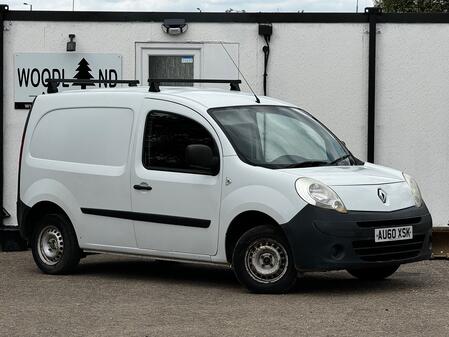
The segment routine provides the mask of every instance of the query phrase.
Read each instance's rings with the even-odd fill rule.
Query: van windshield
[[[338,165],[350,165],[356,161],[350,153],[336,137],[315,119],[300,109],[280,106],[235,106],[237,107],[213,108],[208,111],[220,126],[231,142],[240,158],[249,164],[271,168],[287,168]]]

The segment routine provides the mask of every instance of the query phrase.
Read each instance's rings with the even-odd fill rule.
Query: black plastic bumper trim
[[[31,208],[24,203],[19,199],[18,198],[16,205],[16,212],[18,224],[18,228],[22,237],[26,240],[28,240],[29,239],[28,234],[26,230],[25,225],[28,216],[30,212]]]
[[[419,208],[415,207],[389,212],[349,212],[345,214],[340,213],[307,205],[291,220],[281,226],[290,244],[296,268],[302,271],[315,271],[336,270],[354,268],[361,268],[386,264],[402,264],[431,258],[431,245],[432,219],[425,205]],[[413,240],[382,243],[374,243],[374,228],[384,227],[388,220],[392,221],[391,227],[406,225],[413,226]],[[413,248],[414,252],[410,252],[410,243],[414,243]],[[418,221],[411,224],[409,219],[414,219]],[[360,227],[361,221],[365,226]],[[405,224],[400,223],[402,218]],[[366,225],[371,222],[373,226]],[[379,222],[384,226],[378,226]]]

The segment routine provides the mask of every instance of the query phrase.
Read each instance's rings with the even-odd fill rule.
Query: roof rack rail
[[[102,84],[100,83],[107,84],[127,84],[131,87],[137,86],[140,82],[137,80],[127,80],[97,79],[90,79],[86,80],[80,79],[62,79],[59,78],[55,79],[46,79],[47,84],[48,82],[47,91],[48,94],[53,93],[58,93],[58,87],[57,89],[58,84],[71,83],[81,86],[81,89],[86,89],[87,86],[93,85],[97,83]]]
[[[213,79],[148,79],[149,85],[150,85],[149,92],[160,92],[160,88],[159,87],[161,82],[174,83],[225,83],[230,84],[230,90],[233,91],[240,91],[239,83],[240,84],[241,84],[241,80],[235,80]]]

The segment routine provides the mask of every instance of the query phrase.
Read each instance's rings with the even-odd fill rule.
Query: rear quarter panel
[[[130,209],[129,150],[131,146],[131,135],[135,127],[135,115],[139,110],[143,97],[132,93],[84,93],[59,94],[40,96],[36,101],[28,125],[23,149],[19,197],[29,208],[41,201],[50,201],[56,204],[66,212],[73,224],[81,247],[90,243],[94,243],[107,245],[120,243],[125,246],[135,246],[135,239],[132,224],[125,224],[118,219],[111,219],[86,215],[81,212],[81,207],[125,209]],[[45,152],[45,147],[38,147],[38,152],[32,147],[40,144],[33,144],[36,127],[49,112],[61,109],[90,109],[99,107],[103,109],[111,108],[128,109],[132,111],[134,117],[131,121],[130,132],[125,149],[126,153],[122,163],[110,163],[106,165],[101,164],[101,158],[90,158],[92,163],[80,162],[76,155],[68,153],[61,161],[53,158]],[[85,140],[101,136],[103,130],[99,129],[97,135],[88,135],[72,140],[87,149],[82,150],[88,158],[90,148],[96,146]],[[64,132],[71,133],[70,124],[47,126],[50,133],[53,128],[66,128]],[[114,149],[114,144],[110,144],[112,148],[104,148],[105,159]],[[55,146],[58,153],[62,153],[63,148]],[[61,130],[56,131],[61,135]]]

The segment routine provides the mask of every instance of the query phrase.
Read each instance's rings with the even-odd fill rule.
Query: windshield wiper
[[[345,155],[336,159],[333,161],[328,163],[329,166],[334,165],[338,163],[343,160],[348,158],[352,156],[350,154],[346,154],[348,155]]]
[[[331,161],[332,162],[327,161],[313,160],[296,163],[290,164],[284,167],[285,168],[299,168],[304,167],[325,166],[331,166],[336,164],[343,160],[352,157],[350,156],[352,155],[348,154]]]
[[[316,160],[312,161],[306,161],[298,163],[294,163],[289,165],[283,168],[298,168],[305,167],[322,166],[327,165],[330,163],[327,161],[319,161]]]

